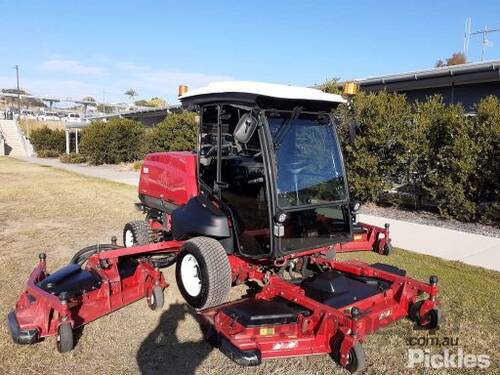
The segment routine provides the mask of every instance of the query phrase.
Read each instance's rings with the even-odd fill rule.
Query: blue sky
[[[212,81],[233,79],[266,81],[289,84],[310,85],[334,77],[349,79],[432,67],[436,61],[462,49],[465,17],[472,16],[472,30],[488,26],[500,28],[500,1],[408,1],[406,5],[399,1],[199,1],[0,1],[2,32],[0,47],[0,87],[13,87],[15,83],[14,64],[21,66],[21,86],[38,95],[54,95],[72,97],[93,96],[100,101],[105,93],[106,100],[126,101],[123,91],[132,87],[144,98],[160,96],[174,103],[178,83],[184,83],[194,88]],[[493,45],[487,49],[487,59],[500,58],[500,33],[489,34]],[[481,45],[479,36],[470,40],[469,60],[479,61]]]

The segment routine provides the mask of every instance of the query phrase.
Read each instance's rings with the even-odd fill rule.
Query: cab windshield
[[[281,208],[291,208],[299,206],[323,204],[338,201],[346,200],[346,188],[344,172],[337,138],[329,116],[325,114],[301,112],[297,109],[293,111],[267,111],[266,114],[273,140],[275,157],[277,165],[277,183],[278,203]]]

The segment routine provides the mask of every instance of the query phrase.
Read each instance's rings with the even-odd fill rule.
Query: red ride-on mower
[[[156,310],[163,306],[163,291],[168,285],[158,268],[170,265],[173,258],[168,254],[172,247],[177,251],[178,245],[173,242],[171,247],[163,245],[159,247],[163,256],[155,256],[157,250],[154,246],[136,247],[128,249],[111,244],[96,245],[85,248],[75,254],[70,263],[53,274],[48,273],[46,267],[46,254],[40,254],[38,264],[28,279],[25,291],[21,295],[14,310],[8,314],[8,323],[14,342],[21,344],[33,344],[48,336],[57,336],[57,347],[60,352],[70,351],[74,347],[73,330],[135,301],[146,297],[149,308]]]
[[[146,220],[129,222],[123,230],[125,249],[110,244],[90,247],[77,253],[69,265],[51,275],[47,274],[44,255],[30,277],[26,289],[8,320],[15,342],[32,343],[43,337],[57,335],[60,351],[71,350],[73,329],[146,296],[152,309],[161,306],[166,283],[159,269],[176,263],[176,282],[185,300],[199,311],[200,317],[206,324],[208,339],[230,358],[241,365],[257,365],[264,359],[319,354],[329,354],[352,373],[365,367],[365,356],[361,345],[367,335],[401,318],[408,317],[424,328],[437,329],[440,322],[437,277],[433,276],[425,283],[406,277],[405,271],[390,265],[335,260],[335,252],[372,247],[380,251],[390,245],[388,229],[363,225],[361,229],[354,224],[341,152],[330,111],[345,100],[338,96],[312,89],[246,82],[231,82],[211,85],[179,97],[184,106],[197,109],[201,116],[198,152],[167,152],[147,155],[141,171],[138,206],[146,215]],[[225,303],[231,287],[243,283],[249,286],[247,296],[237,302]]]
[[[367,335],[403,317],[409,317],[422,326],[431,329],[438,328],[440,320],[437,297],[437,277],[433,276],[425,283],[407,277],[404,270],[378,263],[370,265],[355,261],[335,261],[337,251],[375,250],[388,255],[390,251],[389,229],[354,223],[353,217],[355,210],[350,202],[342,157],[331,112],[344,98],[311,89],[246,82],[218,83],[180,96],[184,107],[196,109],[200,113],[199,152],[171,152],[150,154],[146,157],[141,171],[138,208],[146,214],[146,220],[130,222],[124,229],[125,246],[181,242],[176,258],[176,279],[180,292],[188,303],[197,309],[209,328],[208,338],[230,358],[242,365],[258,365],[263,359],[328,353],[341,365],[353,372],[364,368],[365,358],[361,344]],[[238,301],[225,304],[231,285],[250,284],[248,296]]]

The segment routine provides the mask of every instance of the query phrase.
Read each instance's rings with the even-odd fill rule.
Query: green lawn
[[[14,304],[41,250],[48,254],[48,267],[53,270],[67,262],[75,251],[90,244],[109,241],[112,234],[121,236],[121,229],[127,221],[140,217],[133,207],[136,197],[136,188],[6,158],[0,159],[0,374],[136,374],[190,374],[342,374],[346,373],[334,365],[328,356],[306,357],[267,362],[257,368],[244,369],[234,364],[203,341],[194,311],[186,306],[175,285],[175,277],[171,267],[164,273],[171,285],[166,294],[166,305],[163,312],[151,312],[142,300],[86,326],[73,352],[63,355],[56,353],[54,338],[32,346],[18,346],[13,344],[8,333],[5,317]],[[489,355],[494,362],[489,372],[498,369],[499,360],[498,347],[500,340],[500,273],[397,249],[387,258],[374,253],[343,254],[340,258],[356,258],[370,262],[386,262],[407,270],[410,276],[427,281],[431,273],[439,276],[445,323],[436,336],[458,338],[460,347],[467,353]],[[465,370],[447,369],[423,372],[423,368],[409,369],[405,367],[409,338],[431,335],[426,331],[416,330],[410,321],[402,320],[368,337],[364,345],[368,362],[367,374],[411,374],[436,373],[465,374]],[[434,354],[445,348],[429,348]],[[233,298],[241,291],[233,290]]]

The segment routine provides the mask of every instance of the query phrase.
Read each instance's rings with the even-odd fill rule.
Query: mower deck
[[[262,360],[307,355],[330,354],[343,366],[349,367],[354,351],[367,335],[395,321],[409,316],[413,306],[419,306],[415,319],[423,326],[433,329],[429,312],[437,308],[437,279],[433,277],[430,285],[407,277],[404,271],[388,265],[378,264],[371,265],[355,261],[340,262],[317,257],[310,257],[310,261],[325,267],[326,271],[306,280],[286,281],[278,277],[262,274],[255,270],[249,270],[250,278],[266,284],[254,298],[247,298],[200,312],[203,319],[211,328],[207,336],[209,340],[237,364],[250,366],[260,364]],[[422,293],[427,294],[427,299],[417,302]]]
[[[21,344],[33,344],[48,336],[58,336],[58,350],[63,351],[71,350],[73,346],[72,330],[140,299],[146,297],[151,308],[159,308],[163,303],[163,291],[168,285],[156,264],[150,260],[139,256],[154,253],[159,250],[163,253],[178,249],[179,245],[176,241],[159,246],[155,244],[130,248],[120,248],[114,245],[100,245],[105,251],[95,251],[87,258],[85,268],[78,263],[71,263],[50,275],[46,270],[46,254],[40,254],[38,264],[29,277],[26,288],[17,301],[15,310],[8,314],[8,323],[14,342]],[[64,325],[69,326],[70,330],[65,330],[69,336],[61,337],[61,329]],[[60,346],[61,340],[65,340],[64,345]]]

